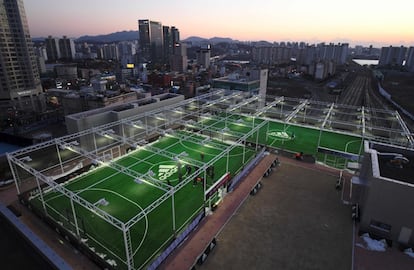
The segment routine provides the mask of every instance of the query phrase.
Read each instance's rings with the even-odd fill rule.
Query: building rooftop
[[[87,111],[73,114],[72,114],[67,117],[74,119],[80,119],[94,115],[112,111],[117,112],[118,112],[136,107],[141,106],[152,103],[155,103],[160,100],[164,100],[170,98],[178,96],[178,94],[168,93],[164,94],[159,95],[142,98],[127,104],[123,104],[105,107]]]
[[[409,184],[414,184],[414,152],[412,149],[408,149],[396,147],[385,149],[379,145],[379,146],[375,144],[371,147],[377,151],[378,162],[380,174],[383,177],[394,180]]]

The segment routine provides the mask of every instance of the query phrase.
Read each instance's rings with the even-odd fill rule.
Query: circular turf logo
[[[275,139],[290,140],[294,138],[294,134],[292,132],[280,131],[270,131],[269,133],[268,131],[268,136],[275,138]]]

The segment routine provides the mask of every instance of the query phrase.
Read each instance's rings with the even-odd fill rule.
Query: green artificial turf
[[[189,127],[195,131],[207,126],[214,131],[198,135],[190,131],[177,130],[160,138],[149,146],[140,148],[114,161],[132,172],[139,172],[148,182],[152,180],[154,184],[136,183],[134,177],[103,165],[64,184],[65,188],[73,192],[93,205],[103,198],[107,201],[108,205],[96,205],[101,209],[123,223],[128,221],[166,194],[165,191],[154,186],[157,180],[175,186],[191,175],[205,162],[214,161],[214,175],[203,172],[193,176],[204,178],[207,189],[215,184],[228,171],[232,176],[237,174],[256,154],[253,147],[235,146],[229,153],[218,159],[215,159],[237,139],[265,120],[246,116],[231,115],[225,122],[218,116],[207,117]],[[174,193],[174,199],[170,196],[131,227],[130,232],[134,264],[136,268],[144,267],[171,242],[175,235],[181,231],[204,207],[203,182],[194,182],[192,178],[188,183]],[[361,138],[354,136],[319,130],[296,125],[289,125],[279,122],[268,122],[260,130],[249,137],[247,142],[261,144],[292,152],[302,152],[314,156],[319,160],[337,167],[344,166],[346,159],[318,153],[318,146],[344,152],[358,154],[361,148]],[[125,261],[126,255],[122,231],[107,222],[95,213],[74,202],[76,220],[82,241],[106,260],[115,261],[118,269],[126,269]],[[56,191],[50,190],[43,195],[48,215],[76,235],[75,221],[70,201],[68,197]],[[44,208],[39,195],[30,202],[41,212]],[[210,199],[212,203],[219,199],[216,193]],[[191,172],[187,173],[187,166],[191,166]],[[232,135],[236,131],[238,136]]]
[[[132,249],[134,256],[134,265],[139,267],[148,264],[152,258],[168,245],[175,235],[187,225],[204,206],[204,199],[203,184],[190,182],[174,193],[174,215],[175,227],[173,223],[172,198],[169,198],[133,226],[130,231]],[[93,204],[104,198],[110,204],[106,205],[98,205],[98,207],[122,222],[126,222],[165,194],[165,191],[144,183],[138,184],[133,177],[123,174],[107,166],[101,166],[65,184],[66,188]],[[165,156],[166,152],[173,153],[178,156],[185,151],[186,155],[180,158],[182,179],[187,177],[185,164],[189,164],[192,168],[192,173],[199,168],[190,161],[209,162],[230,145],[214,140],[211,145],[182,140],[172,136],[164,136],[151,145],[154,148],[163,150],[159,154],[155,154],[144,147],[120,158],[115,162],[133,171],[145,174],[150,170],[154,173],[153,179],[157,179],[161,175],[158,170],[161,165],[176,166],[178,161]],[[121,231],[105,221],[98,214],[86,209],[81,205],[74,203],[78,226],[81,238],[88,239],[85,243],[98,254],[116,262],[117,268],[126,269],[124,262],[126,256],[123,235]],[[214,163],[214,177],[208,176],[201,173],[201,177],[206,178],[206,189],[211,186],[223,175],[228,172],[234,175],[249,161],[254,157],[256,151],[250,150],[243,151],[243,147],[238,146]],[[76,230],[70,199],[56,191],[50,191],[43,195],[46,205],[48,215],[75,234]],[[180,183],[177,171],[168,177],[171,185],[175,186]],[[31,202],[37,209],[43,209],[40,197]],[[200,135],[199,140],[206,139]],[[201,152],[204,156],[202,160]]]

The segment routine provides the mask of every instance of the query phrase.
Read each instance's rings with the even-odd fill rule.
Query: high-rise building
[[[104,45],[101,49],[101,57],[102,59],[111,60],[119,60],[119,53],[118,46],[115,44],[104,44]]]
[[[163,59],[163,30],[162,26],[160,22],[153,21],[147,20],[138,20],[139,28],[139,32],[140,58],[142,62],[162,63]]]
[[[414,47],[409,47],[405,64],[407,71],[412,72],[414,72]]]
[[[62,39],[59,39],[59,48],[61,56],[61,58],[67,60],[71,60],[75,59],[75,52],[76,54],[74,40],[72,39],[70,39],[65,36],[64,35]]]
[[[186,47],[183,47],[180,43],[179,30],[175,27],[163,26],[163,54],[164,64],[170,63],[171,65],[172,57],[175,56],[180,56],[184,54],[182,52],[183,48],[186,50]],[[171,69],[175,71],[177,70],[173,69]],[[185,56],[186,56],[186,52],[185,51]]]
[[[63,38],[57,38],[50,36],[49,37],[45,39],[46,48],[47,56],[47,60],[52,61],[56,61],[62,59],[67,60],[71,60],[75,59],[76,52],[74,40],[66,37],[67,36],[63,36]]]
[[[180,35],[179,31],[176,27],[172,26],[171,29],[171,35],[172,41],[171,41],[173,49],[176,48],[180,47],[175,45],[180,43]]]
[[[118,46],[119,56],[121,63],[122,66],[125,67],[129,64],[135,64],[136,47],[137,47],[136,41],[126,41],[118,43]]]
[[[0,101],[0,110],[3,112],[9,108],[17,110],[32,111],[43,111],[45,104],[41,85],[32,41],[30,35],[24,8],[23,0],[0,0]],[[5,112],[0,114],[4,116]]]
[[[172,41],[171,30],[169,26],[162,26],[163,32],[163,52],[164,62],[167,62],[168,60],[168,56],[172,54],[173,45]]]
[[[207,69],[210,67],[210,64],[211,48],[209,44],[207,45],[202,45],[198,51],[197,49],[197,64]]]
[[[61,55],[59,43],[59,39],[51,36],[49,36],[49,37],[45,39],[46,48],[47,56],[48,61],[56,61],[60,59],[61,57]]]
[[[179,32],[176,27],[162,26],[161,22],[157,22],[144,19],[146,20],[138,20],[139,28],[139,45],[138,58],[141,63],[167,64],[171,63],[171,57],[174,55],[180,55],[182,47],[181,48],[180,41]],[[174,49],[178,49],[178,52],[174,52]]]
[[[381,54],[379,59],[379,63],[378,65],[382,66],[386,65],[397,66],[402,66],[405,56],[407,49],[405,46],[395,47],[390,46],[388,47],[382,47],[381,50]]]
[[[46,48],[43,46],[39,46],[41,47],[35,47],[34,50],[38,67],[40,74],[45,73],[46,73],[46,66],[45,62],[47,61],[47,57]]]
[[[348,54],[348,50],[349,44],[345,43],[336,45],[332,43],[331,42],[328,46],[324,43],[321,43],[317,45],[318,57],[318,59],[322,61],[330,60],[334,60],[336,64],[345,64]]]
[[[140,61],[145,62],[149,61],[150,59],[150,50],[151,46],[150,35],[150,21],[148,20],[140,20],[138,21],[139,27],[139,55]]]
[[[304,65],[308,65],[309,66],[315,63],[316,59],[317,59],[316,54],[316,47],[314,46],[309,45],[304,48],[305,52],[303,62]]]
[[[186,71],[188,65],[187,60],[188,62],[187,53],[187,47],[185,43],[175,43],[174,46],[173,53],[171,57],[171,70],[173,71],[182,72]]]
[[[335,55],[335,60],[337,64],[345,64],[347,60],[348,54],[349,44],[347,43],[341,43],[343,44],[339,44],[336,46]]]

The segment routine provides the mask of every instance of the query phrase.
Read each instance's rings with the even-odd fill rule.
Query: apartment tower
[[[0,110],[3,112],[7,110],[42,111],[45,105],[41,86],[39,73],[34,52],[33,45],[29,32],[29,29],[24,9],[23,0],[0,0],[0,96]],[[5,116],[3,113],[0,115]]]

